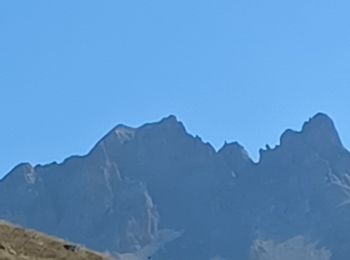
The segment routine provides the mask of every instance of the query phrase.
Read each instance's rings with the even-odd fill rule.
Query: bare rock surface
[[[319,113],[305,122],[300,131],[288,130],[282,134],[278,145],[272,148],[268,146],[260,151],[259,162],[253,162],[242,145],[236,142],[226,144],[218,151],[199,137],[189,134],[182,123],[173,116],[136,128],[118,125],[103,137],[87,155],[71,157],[58,164],[39,165],[21,164],[14,168],[0,183],[0,218],[84,245],[100,252],[108,252],[123,259],[183,260],[236,259],[243,260],[258,259],[274,260],[277,256],[284,260],[298,254],[307,258],[308,254],[319,256],[320,260],[348,260],[350,247],[350,154],[342,144],[333,122],[327,115]],[[281,256],[284,247],[288,247],[286,255]]]

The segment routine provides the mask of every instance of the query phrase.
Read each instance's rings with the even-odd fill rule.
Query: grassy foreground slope
[[[0,222],[0,260],[47,260],[51,259],[80,260],[105,260],[110,259],[105,256],[74,245],[59,239],[53,238],[43,234],[29,230],[4,222]]]

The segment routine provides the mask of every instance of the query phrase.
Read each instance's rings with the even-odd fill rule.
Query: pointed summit
[[[315,130],[316,129],[325,133],[332,134],[336,134],[337,136],[337,132],[334,124],[332,119],[326,114],[322,113],[317,113],[306,122],[305,122],[303,126],[302,131],[309,131],[309,129]]]
[[[242,171],[243,173],[245,168],[251,166],[254,164],[252,160],[249,156],[248,153],[242,145],[237,142],[227,143],[226,141],[222,148],[218,151],[218,154],[235,173],[241,174]]]
[[[151,129],[153,131],[158,131],[155,129],[158,129],[162,131],[178,132],[185,133],[186,131],[184,126],[182,122],[178,120],[176,116],[174,115],[170,115],[168,116],[163,118],[159,121],[154,123],[149,123],[144,125],[139,128],[139,130],[145,130],[147,131]]]
[[[163,118],[164,119],[161,119],[160,123],[172,124],[176,124],[179,123],[179,122],[176,116],[171,114],[171,115],[168,116]]]
[[[288,130],[283,133],[280,140],[280,144],[283,146],[296,145],[301,144],[305,144],[309,146],[313,149],[319,151],[326,151],[330,152],[335,148],[343,147],[340,138],[333,122],[331,118],[327,115],[323,113],[318,113],[312,117],[308,121],[304,123],[301,131],[299,132],[291,130]]]
[[[218,154],[222,156],[227,158],[230,157],[238,157],[246,161],[251,161],[251,159],[248,154],[244,147],[240,144],[238,142],[234,142],[230,143],[225,142],[222,148],[219,149]]]
[[[319,113],[314,116],[307,122],[303,124],[302,132],[306,139],[311,143],[318,146],[322,145],[333,146],[342,146],[342,144],[339,135],[331,118],[327,115],[323,113]]]
[[[105,148],[118,147],[134,140],[149,139],[158,139],[162,137],[188,135],[184,126],[173,114],[163,118],[159,122],[148,123],[138,127],[131,127],[123,124],[119,124],[106,134],[94,147],[90,152],[92,152],[98,148],[102,148],[101,145]]]
[[[169,116],[162,118],[159,122],[155,123],[154,124],[165,127],[174,128],[179,128],[177,127],[183,128],[185,128],[184,127],[181,121],[179,121],[175,115],[169,115]]]

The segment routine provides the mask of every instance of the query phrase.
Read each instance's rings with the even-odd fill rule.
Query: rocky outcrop
[[[62,165],[55,164],[33,167],[28,164],[20,165],[1,182],[0,195],[1,199],[0,206],[0,218],[10,220],[18,224],[45,232],[72,241],[80,243],[100,251],[108,251],[128,252],[136,250],[148,244],[156,238],[158,233],[158,213],[146,187],[142,182],[121,177],[120,173],[116,164],[109,160],[108,155],[101,151],[97,151],[86,157],[73,157],[67,160]]]
[[[323,255],[321,259],[346,260],[350,253],[350,232],[348,222],[350,218],[350,154],[343,146],[332,120],[326,114],[317,114],[304,124],[300,131],[288,130],[282,134],[279,145],[261,150],[259,162],[254,163],[239,142],[227,143],[218,151],[198,137],[189,134],[182,123],[173,116],[165,118],[158,122],[135,128],[119,125],[102,138],[88,155],[70,157],[62,163],[34,167],[28,164],[20,164],[0,182],[0,217],[33,228],[85,245],[96,250],[111,252],[132,259],[147,258],[150,253],[153,260],[201,259],[265,259],[269,255],[279,255],[281,248],[288,246],[288,257],[300,254],[307,258],[308,254]],[[301,247],[295,253],[295,243]]]

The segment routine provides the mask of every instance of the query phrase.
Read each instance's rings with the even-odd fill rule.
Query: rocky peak
[[[157,134],[161,133],[165,133],[170,134],[168,133],[178,134],[182,134],[186,133],[186,130],[182,122],[177,119],[175,115],[170,115],[167,117],[165,117],[158,122],[153,123],[149,123],[142,126],[139,129],[140,132],[147,132],[151,131]]]
[[[133,128],[126,126],[122,125],[118,125],[113,131],[113,133],[118,140],[122,143],[132,140],[134,138],[136,130]]]
[[[225,143],[221,149],[219,149],[218,154],[227,164],[230,168],[231,170],[240,171],[247,166],[252,165],[253,165],[253,160],[249,157],[248,153],[242,145],[237,142],[227,143],[226,141]]]
[[[321,154],[330,152],[340,148],[341,150],[343,147],[340,138],[332,120],[327,115],[322,113],[319,113],[314,116],[308,121],[304,123],[301,131],[294,131],[289,129],[282,134],[280,141],[280,146],[284,147],[289,149],[293,147],[300,150],[303,146],[307,146],[314,151]]]
[[[12,183],[16,185],[22,183],[30,184],[34,184],[36,180],[36,175],[34,167],[31,164],[27,163],[22,163],[18,165],[10,172],[10,173],[3,178],[0,182],[6,182],[9,186],[11,182]]]
[[[159,123],[165,125],[171,125],[169,126],[173,125],[174,126],[179,124],[180,123],[177,118],[176,116],[171,114],[171,115],[168,116],[163,118]]]
[[[235,142],[229,143],[225,142],[222,148],[219,149],[218,153],[219,155],[227,158],[230,157],[239,157],[246,161],[251,161],[251,160],[247,152],[243,146],[237,142]]]
[[[103,137],[92,150],[106,146],[109,147],[117,147],[131,141],[136,139],[141,140],[145,138],[148,139],[161,138],[165,136],[177,136],[186,134],[185,128],[182,122],[178,121],[178,119],[173,115],[164,118],[157,122],[153,123],[148,123],[141,126],[137,128],[130,127],[123,124],[119,124]]]
[[[322,113],[318,113],[307,122],[303,124],[302,132],[307,140],[314,145],[319,145],[338,146],[342,146],[340,138],[333,122],[331,118],[325,114]]]

